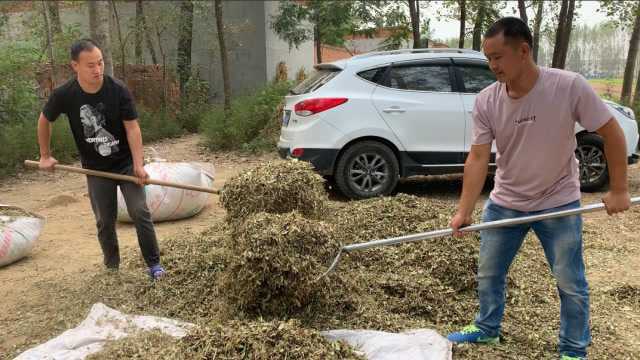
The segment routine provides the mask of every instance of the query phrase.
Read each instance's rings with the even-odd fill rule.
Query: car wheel
[[[581,190],[587,192],[595,191],[601,189],[608,181],[608,170],[604,150],[604,143],[601,137],[595,134],[586,134],[578,138],[578,144],[575,153],[579,163],[579,174]]]
[[[393,191],[398,183],[399,175],[399,166],[398,161],[393,151],[387,146],[381,143],[373,141],[364,141],[350,146],[342,155],[338,161],[335,173],[335,181],[338,188],[345,196],[354,199],[361,199],[387,195]]]

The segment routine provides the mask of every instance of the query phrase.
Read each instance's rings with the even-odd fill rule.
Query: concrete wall
[[[298,48],[294,47],[290,49],[288,43],[280,39],[271,28],[271,17],[278,13],[278,1],[265,1],[264,4],[266,21],[264,33],[266,34],[266,39],[267,79],[272,80],[275,76],[277,64],[282,60],[286,63],[288,71],[288,78],[293,80],[298,71],[302,68],[308,73],[313,69],[314,61],[314,45],[312,40],[301,44]]]
[[[277,12],[278,1],[223,1],[223,7],[232,91],[236,95],[243,94],[260,87],[275,77],[277,63],[284,60],[287,64],[289,78],[293,79],[297,71],[303,66],[309,72],[313,65],[313,42],[310,41],[290,50],[287,43],[279,39],[270,26],[271,16]],[[198,2],[194,16],[192,52],[192,65],[194,70],[210,84],[210,100],[221,101],[223,95],[222,74],[213,2]],[[145,1],[145,13],[152,30],[152,39],[159,64],[163,63],[161,52],[164,51],[166,63],[171,70],[175,69],[177,50],[177,15],[179,15],[179,3],[170,1]],[[123,38],[128,38],[127,63],[134,63],[133,29],[135,22],[135,2],[116,2]],[[27,12],[11,15],[9,31],[3,35],[0,41],[14,41],[28,38],[29,34],[27,27],[34,25],[33,16],[39,22],[40,13]],[[60,9],[61,20],[63,24],[78,24],[82,37],[89,37],[89,19],[87,6],[84,2]],[[112,51],[115,63],[120,60],[115,58],[119,44],[116,27],[112,21]],[[152,63],[150,54],[145,43],[143,43],[145,65]],[[153,24],[165,24],[159,42]]]

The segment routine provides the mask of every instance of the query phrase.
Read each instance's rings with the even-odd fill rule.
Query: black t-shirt
[[[100,90],[94,94],[90,94],[83,91],[76,78],[55,89],[43,109],[44,116],[51,122],[55,121],[60,114],[66,114],[80,155],[82,166],[89,169],[114,172],[121,172],[132,164],[132,156],[127,139],[124,121],[137,119],[138,115],[131,94],[123,83],[105,74],[103,84]]]

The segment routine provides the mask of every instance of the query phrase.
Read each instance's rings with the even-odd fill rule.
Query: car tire
[[[399,165],[397,157],[394,153],[387,145],[374,141],[364,141],[355,144],[346,149],[337,162],[336,169],[334,176],[335,182],[339,190],[347,197],[353,199],[361,199],[389,195],[395,188],[399,179]]]
[[[585,192],[592,192],[602,189],[608,182],[608,170],[604,150],[604,141],[599,135],[590,133],[579,136],[577,140],[576,157],[579,162],[579,174],[581,190]]]

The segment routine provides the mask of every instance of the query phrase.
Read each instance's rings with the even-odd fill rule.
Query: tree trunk
[[[159,51],[162,59],[162,90],[163,88],[162,97],[162,106],[164,111],[167,106],[167,88],[166,84],[167,74],[167,69],[166,54],[163,46],[162,35],[163,31],[164,33],[165,27],[161,31],[161,26],[158,22],[154,22],[153,24],[158,42]]]
[[[223,76],[224,98],[224,109],[227,114],[231,109],[231,92],[230,75],[228,63],[228,59],[224,34],[223,14],[222,1],[220,0],[215,0],[215,13],[219,46],[220,52]]]
[[[554,49],[552,61],[552,68],[559,68],[559,60],[561,56],[562,50],[563,32],[564,32],[567,15],[568,5],[568,0],[562,0],[562,3],[558,23],[555,39]]]
[[[413,40],[413,48],[416,49],[421,48],[420,33],[420,21],[419,17],[417,0],[409,0],[410,19],[412,28]]]
[[[314,24],[314,40],[316,48],[316,60],[318,64],[322,63],[322,45],[320,37],[320,33],[318,25],[317,26],[317,22],[315,26]]]
[[[533,57],[535,62],[538,63],[538,58],[540,38],[540,28],[541,28],[543,8],[544,4],[543,0],[538,0],[537,9],[535,19],[533,38]]]
[[[460,48],[464,48],[465,36],[466,30],[465,32],[466,18],[466,0],[459,0],[460,10],[460,23],[459,42],[458,47]]]
[[[569,0],[569,6],[568,8],[564,31],[563,30],[561,54],[559,60],[559,68],[564,69],[566,64],[570,39],[570,35],[572,30],[572,26],[575,7],[575,0]]]
[[[89,20],[90,35],[91,39],[95,41],[97,38],[97,34],[95,25],[98,22],[97,5],[95,1],[88,1],[87,4],[88,4]]]
[[[62,29],[59,12],[59,5],[58,1],[46,1],[47,6],[49,14],[49,19],[54,37],[60,37],[62,34]]]
[[[122,80],[126,82],[126,45],[125,41],[123,41],[120,23],[116,3],[114,0],[110,1],[112,7],[117,29],[118,38],[120,46],[120,58],[121,72]]]
[[[473,36],[473,45],[472,43],[473,50],[480,51],[482,38],[482,25],[484,21],[485,11],[485,4],[481,2],[478,5],[479,7],[477,16],[474,27]]]
[[[42,2],[42,6],[45,23],[45,29],[47,37],[47,43],[46,45],[51,67],[51,79],[52,89],[55,88],[56,81],[55,70],[55,62],[53,50],[53,40],[49,9],[46,2]]]
[[[137,64],[141,64],[144,62],[143,55],[142,45],[143,39],[143,34],[144,34],[142,25],[143,21],[143,11],[142,0],[136,0],[135,27],[135,38],[134,42],[135,50],[135,58]]]
[[[623,104],[628,105],[631,99],[632,84],[633,82],[636,62],[640,37],[640,6],[636,5],[636,16],[630,41],[626,64],[624,72],[624,76],[620,102]]]
[[[184,94],[185,86],[191,75],[191,56],[192,42],[193,20],[193,12],[194,8],[191,0],[183,0],[181,4],[181,11],[179,29],[177,60],[177,71],[179,75],[181,94]]]
[[[91,32],[94,39],[100,47],[102,52],[104,65],[104,73],[110,76],[113,76],[113,65],[111,51],[111,46],[109,30],[109,17],[110,13],[109,8],[109,3],[106,1],[89,1],[89,12],[94,14],[93,19],[89,19],[94,21],[90,25]]]
[[[523,0],[518,0],[518,6],[521,20],[522,19],[528,26],[528,17],[526,11],[525,1]]]
[[[636,81],[635,93],[633,98],[632,107],[636,113],[636,116],[638,116],[638,111],[640,108],[640,70],[638,73],[638,77]]]
[[[158,60],[153,43],[151,39],[151,31],[146,21],[146,17],[144,14],[144,10],[143,1],[139,0],[140,19],[142,27],[144,37],[146,41],[147,47],[151,56],[152,62],[154,64],[158,64]]]

